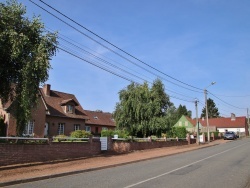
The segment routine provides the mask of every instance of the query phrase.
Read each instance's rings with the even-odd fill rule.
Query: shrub
[[[182,138],[186,138],[187,131],[185,127],[183,126],[179,127],[172,127],[172,128],[168,135],[171,137],[176,138],[174,137]]]
[[[118,135],[118,138],[127,138],[129,137],[129,133],[125,130],[102,130],[101,135],[103,137],[113,137],[114,135]]]
[[[92,135],[91,134],[91,133],[84,130],[77,130],[72,132],[71,131],[70,137],[75,138],[87,138]]]
[[[101,133],[101,137],[113,137],[114,135],[114,131],[112,130],[102,130]]]

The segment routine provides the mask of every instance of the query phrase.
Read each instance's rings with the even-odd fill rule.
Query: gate
[[[107,137],[100,137],[101,147],[101,151],[106,151],[107,149],[108,144],[107,143]]]

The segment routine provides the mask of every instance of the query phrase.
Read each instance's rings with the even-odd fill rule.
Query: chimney
[[[43,91],[46,96],[50,96],[50,89],[51,85],[49,84],[45,84],[43,87]]]
[[[236,119],[236,117],[234,113],[231,113],[231,121],[235,121]]]

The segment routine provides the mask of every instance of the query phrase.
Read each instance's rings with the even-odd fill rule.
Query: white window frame
[[[87,132],[91,132],[91,127],[89,126],[85,126],[85,131]]]
[[[57,131],[58,135],[64,135],[64,131],[65,123],[59,123],[58,126],[58,130]]]
[[[25,129],[23,135],[26,136],[33,136],[34,132],[34,121],[30,121],[26,124]]]
[[[74,124],[74,131],[79,130],[80,130],[80,124]]]
[[[106,127],[102,127],[102,130],[108,130],[108,128]]]

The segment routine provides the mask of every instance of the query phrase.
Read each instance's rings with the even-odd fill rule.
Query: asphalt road
[[[128,188],[149,187],[184,188],[212,188],[217,187],[224,188],[243,188],[248,187],[250,178],[250,138],[238,140],[215,146],[166,157],[121,166],[67,176],[39,181],[9,186],[7,187],[24,188],[50,188],[54,187],[65,188],[81,188],[85,187],[98,188]]]

